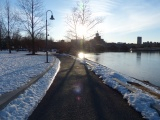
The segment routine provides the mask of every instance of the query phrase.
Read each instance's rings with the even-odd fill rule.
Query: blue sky
[[[95,28],[95,32],[98,31],[103,39],[108,42],[121,42],[132,43],[136,43],[137,36],[141,36],[143,41],[143,42],[150,41],[156,42],[160,42],[160,1],[158,0],[90,0],[90,7],[92,12],[94,16],[101,16],[105,17],[105,20]],[[66,26],[64,22],[65,16],[65,15],[70,13],[72,7],[76,5],[76,0],[45,0],[45,2],[46,6],[54,12],[55,20],[53,24],[53,35],[55,39],[65,39],[65,28]]]
[[[93,17],[101,16],[105,17],[105,21],[94,28],[95,34],[98,30],[103,39],[107,42],[121,42],[132,43],[136,43],[137,36],[141,36],[143,42],[149,41],[156,42],[160,42],[160,1],[158,0],[90,0],[90,7],[93,14]],[[49,29],[50,36],[56,40],[66,39],[64,38],[65,34],[66,36],[65,30],[66,32],[65,16],[70,13],[71,13],[71,9],[76,5],[76,0],[44,0],[43,3],[44,1],[45,10],[52,10],[54,15],[55,19],[54,21],[48,21],[51,25]]]

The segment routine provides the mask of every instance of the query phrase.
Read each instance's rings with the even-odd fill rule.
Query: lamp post
[[[51,10],[47,10],[46,13],[46,63],[48,63],[48,42],[47,38],[48,40],[47,27],[47,13],[50,12],[51,12],[51,16],[50,20],[54,20],[53,14]]]

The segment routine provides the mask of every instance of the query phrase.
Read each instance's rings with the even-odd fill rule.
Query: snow
[[[45,70],[51,63],[45,63],[45,55],[37,55],[33,56],[29,55],[24,55],[27,53],[17,52],[19,53],[14,52],[11,54],[6,53],[8,52],[0,52],[0,61],[1,65],[0,72],[0,83],[1,81],[0,88],[0,93],[1,95],[5,93],[13,90],[27,83],[33,77],[39,74]],[[14,120],[18,120],[27,119],[36,107],[46,93],[46,92],[52,83],[59,69],[60,65],[60,61],[54,57],[53,56],[49,56],[49,61],[54,61],[55,59],[55,63],[53,67],[41,78],[35,83],[33,84],[15,99],[8,104],[5,108],[0,111],[0,119]]]
[[[159,90],[154,87],[147,85],[142,82],[128,76],[115,71],[109,68],[92,61],[85,59],[87,60],[83,61],[86,65],[87,63],[88,69],[89,69],[94,72],[95,72],[96,75],[100,76],[100,77],[104,83],[114,89],[118,90],[124,97],[124,99],[127,99],[130,106],[131,106],[136,109],[135,110],[140,112],[144,118],[151,120],[160,120],[160,117],[158,113],[152,106],[153,105],[158,104],[156,105],[160,105],[160,100],[153,96],[148,94],[147,92],[143,92],[143,91],[133,86],[131,86],[132,88],[136,89],[136,92],[131,92],[125,87],[121,85],[113,79],[116,78],[127,85],[130,86],[127,81],[131,82],[138,83],[141,85],[146,87],[156,93],[159,93],[160,95],[160,90]]]
[[[12,50],[12,54],[9,54],[8,51],[2,51],[4,52],[0,52],[0,65],[1,63],[0,70],[0,96],[6,93],[16,89],[28,83],[31,79],[32,78],[46,70],[51,64],[52,61],[55,61],[55,63],[53,67],[41,78],[35,83],[33,84],[28,88],[21,94],[16,98],[9,103],[6,107],[1,110],[0,111],[0,120],[2,119],[13,120],[18,120],[27,119],[32,113],[38,104],[42,99],[53,82],[56,75],[59,70],[60,66],[60,61],[56,58],[52,56],[49,56],[49,61],[51,61],[50,63],[45,63],[46,60],[45,53],[37,53],[41,55],[30,56],[32,55],[25,55],[28,53],[22,52],[13,52]],[[88,69],[92,70],[96,75],[100,76],[100,77],[104,83],[112,88],[117,90],[122,94],[124,99],[127,99],[129,105],[131,106],[141,113],[144,118],[151,120],[159,120],[160,118],[158,112],[151,106],[155,104],[160,104],[160,100],[153,96],[139,89],[134,87],[135,86],[129,86],[136,89],[136,92],[131,92],[125,87],[114,80],[113,79],[115,78],[127,85],[130,85],[126,82],[134,82],[146,87],[154,92],[159,94],[160,90],[159,90],[154,87],[147,85],[142,82],[113,70],[105,66],[103,66],[95,62],[88,60],[82,61],[80,58],[80,61],[87,65]]]

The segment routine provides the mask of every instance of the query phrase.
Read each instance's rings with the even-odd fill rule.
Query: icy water
[[[112,69],[116,71],[127,75],[141,80],[146,80],[155,85],[160,86],[160,52],[132,52],[134,53],[126,52],[105,52],[107,53],[93,54],[86,54],[85,57],[89,59],[99,63]]]

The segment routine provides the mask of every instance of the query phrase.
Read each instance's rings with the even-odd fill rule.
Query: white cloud
[[[91,0],[93,1],[90,1],[90,7],[93,14],[93,15],[98,16],[107,16],[113,14],[109,11],[115,6],[116,3],[111,0],[97,0],[99,1],[95,0]]]
[[[117,4],[114,3],[114,6],[110,6],[110,10],[107,11],[110,11],[110,16],[107,17],[103,24],[98,28],[101,28],[102,31],[105,31],[105,33],[126,33],[138,31],[147,29],[151,29],[156,27],[160,27],[160,22],[159,24],[160,18],[160,13],[157,11],[160,11],[160,8],[154,8],[153,3],[151,5],[148,3],[143,3],[143,5],[139,2],[136,0],[136,2],[134,1],[135,2],[130,1],[130,3],[124,2],[117,2]]]

